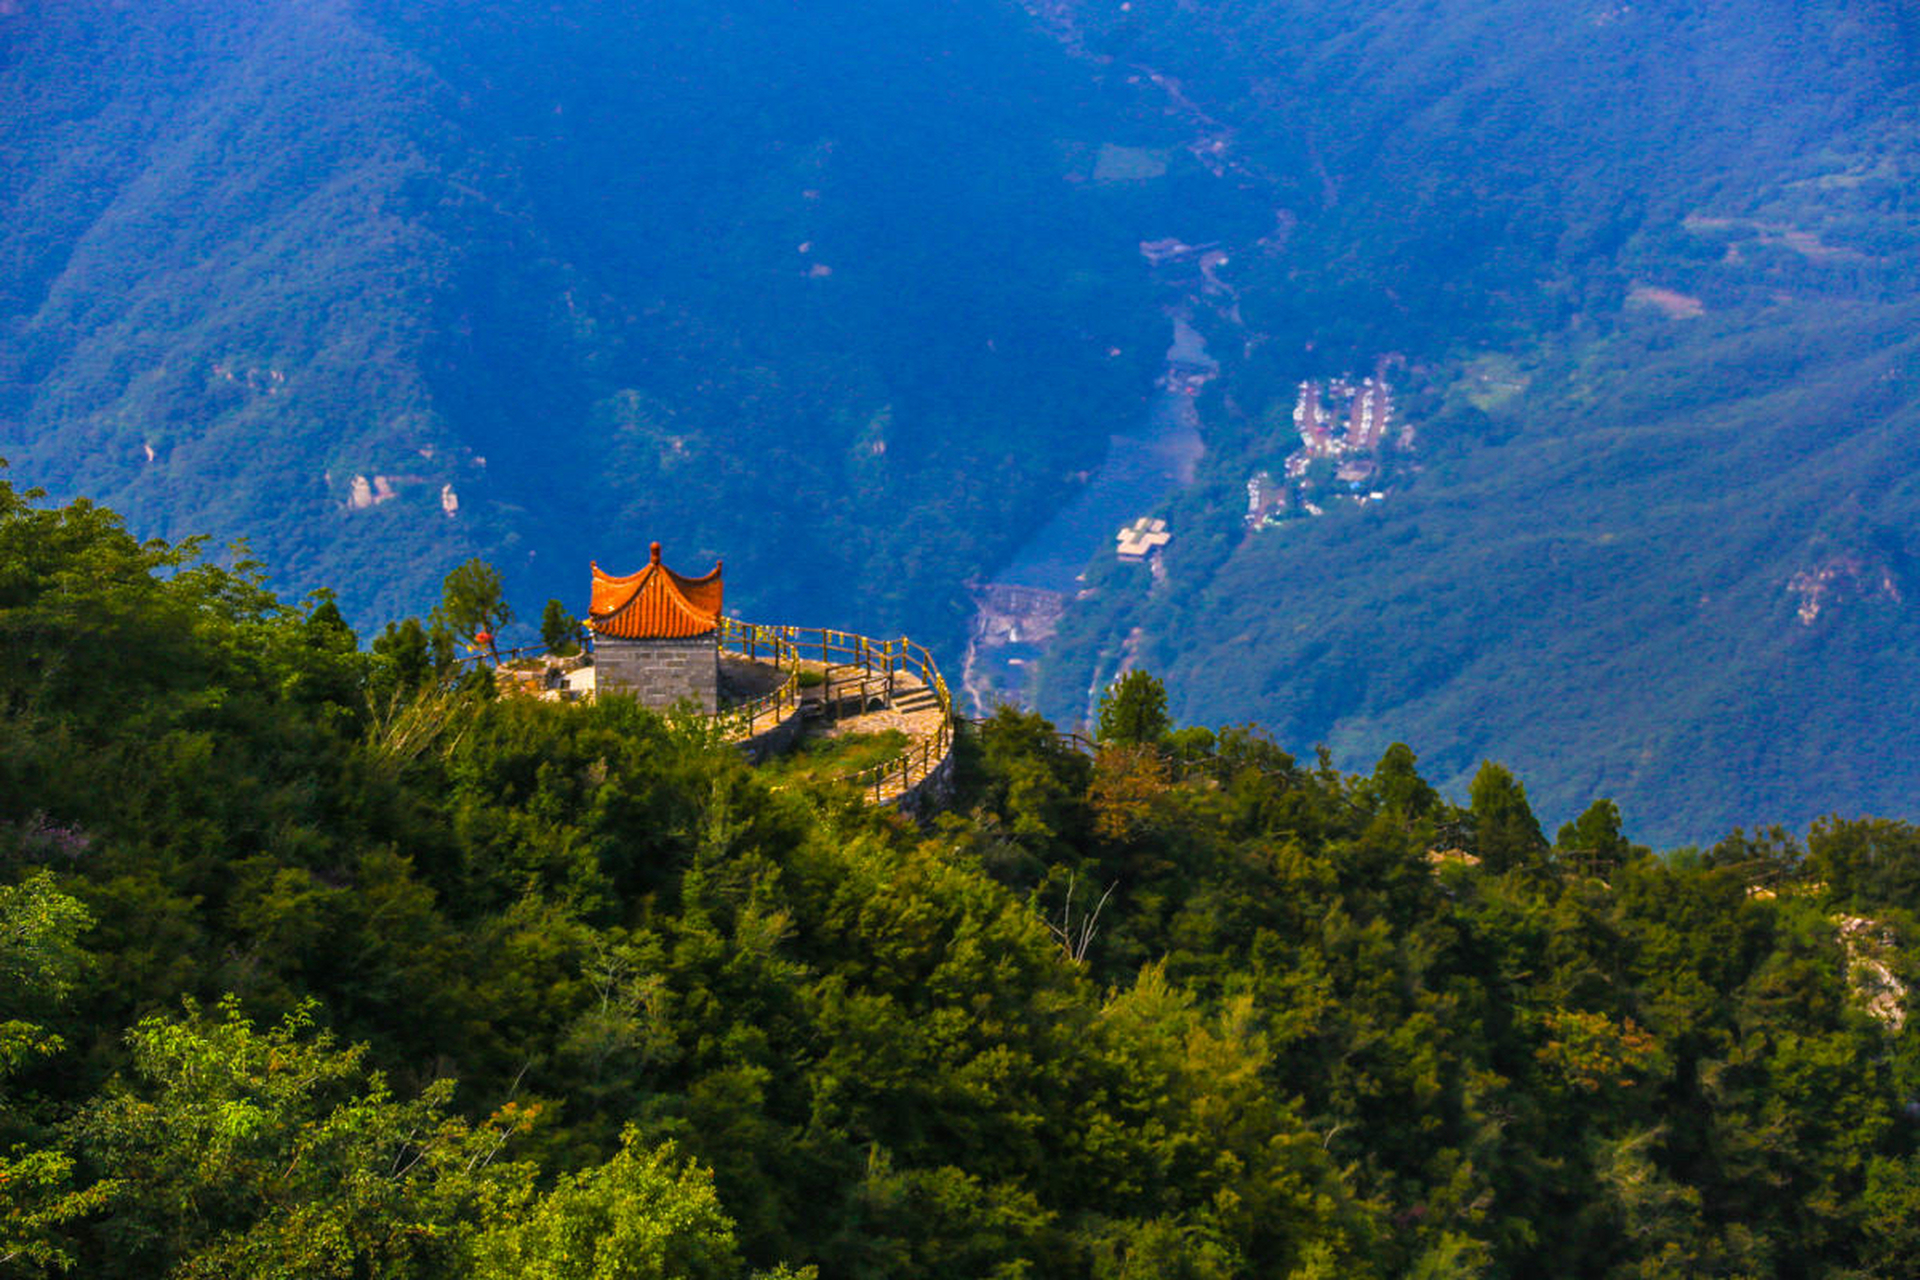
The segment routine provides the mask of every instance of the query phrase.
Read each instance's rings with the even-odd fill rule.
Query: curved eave
[[[587,624],[597,635],[623,639],[665,639],[692,638],[717,630],[723,595],[721,566],[700,578],[686,578],[655,562],[634,575],[617,577],[603,573],[593,565],[593,596]]]

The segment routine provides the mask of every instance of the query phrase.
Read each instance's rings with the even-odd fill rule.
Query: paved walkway
[[[934,691],[916,675],[896,671],[889,696],[886,678],[846,666],[830,666],[817,660],[802,660],[802,670],[820,673],[826,681],[800,690],[803,711],[807,717],[804,738],[836,738],[898,731],[908,738],[902,755],[917,760],[936,754],[945,716]],[[769,663],[725,653],[721,654],[720,689],[722,710],[769,694],[783,682],[786,674]],[[563,673],[566,697],[591,698],[595,690],[595,667],[587,666]],[[876,795],[882,804],[898,798],[903,789],[897,775],[883,779]],[[919,774],[909,773],[908,786],[920,781]]]
[[[828,738],[900,730],[914,743],[939,736],[943,714],[936,697],[917,676],[895,673],[892,702],[862,710],[852,710],[849,701],[842,700],[841,705],[848,708],[835,717],[824,717],[817,721],[819,727],[809,732]],[[819,663],[804,664],[819,669]],[[804,697],[813,690],[802,690]],[[857,696],[850,691],[848,697]]]

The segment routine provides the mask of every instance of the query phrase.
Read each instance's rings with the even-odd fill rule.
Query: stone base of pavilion
[[[719,656],[718,708],[714,719],[726,721],[758,703],[765,703],[787,680],[788,672],[772,664],[722,652]],[[591,700],[597,692],[597,668],[589,663],[563,671],[559,689],[546,695],[564,700]],[[788,708],[768,708],[748,722],[742,722],[731,738],[740,739],[756,737],[799,716],[801,709],[797,703]]]

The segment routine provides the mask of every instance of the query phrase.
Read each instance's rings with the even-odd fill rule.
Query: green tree
[[[7,1016],[0,1024],[0,1083],[35,1057],[58,1049],[61,1041],[40,1025],[73,988],[86,961],[77,939],[92,922],[81,903],[56,889],[52,873],[40,870],[19,884],[0,887],[0,1003]]]
[[[1382,808],[1396,811],[1407,819],[1420,818],[1440,804],[1439,794],[1416,772],[1417,757],[1407,745],[1397,742],[1390,745],[1377,763],[1367,788]]]
[[[1868,1166],[1862,1203],[1862,1225],[1868,1276],[1888,1278],[1911,1276],[1915,1258],[1920,1256],[1920,1162],[1910,1155],[1903,1159],[1876,1157]]]
[[[34,1061],[60,1052],[65,1043],[44,1024],[77,983],[87,959],[76,939],[92,922],[81,903],[56,889],[51,874],[41,870],[17,885],[0,887],[0,1010],[7,1016],[0,1023],[0,1132],[8,1146],[0,1157],[0,1269],[12,1260],[40,1266],[72,1263],[61,1226],[95,1206],[98,1196],[76,1195],[72,1189],[73,1161],[68,1153],[43,1145],[17,1142],[39,1130],[32,1099],[17,1098],[13,1078]]]
[[[1527,799],[1524,787],[1506,768],[1490,760],[1483,762],[1470,785],[1470,811],[1478,853],[1487,869],[1502,873],[1537,861],[1547,848],[1545,840]]]
[[[471,1238],[499,1206],[523,1200],[530,1168],[494,1160],[508,1140],[531,1124],[534,1109],[510,1104],[477,1128],[449,1113],[454,1082],[438,1079],[410,1101],[394,1097],[381,1073],[367,1069],[364,1046],[339,1047],[328,1033],[315,1031],[311,1004],[262,1032],[229,999],[212,1015],[190,1005],[184,1018],[148,1017],[129,1034],[133,1080],[84,1109],[70,1128],[76,1153],[103,1176],[94,1193],[102,1199],[86,1240],[83,1273],[96,1276],[405,1276],[454,1274]]]
[[[1903,823],[1880,820],[1846,820],[1831,818],[1814,823],[1806,843],[1810,877],[1826,883],[1834,899],[1864,909],[1881,909],[1894,905],[1920,914],[1920,830]]]
[[[980,801],[1001,820],[1007,832],[1024,844],[1038,847],[1066,837],[1073,829],[1085,825],[1084,794],[1092,775],[1088,759],[1063,741],[1044,717],[1003,704],[978,729],[962,738],[970,786]]]
[[[376,694],[384,699],[422,688],[436,672],[435,656],[428,631],[416,617],[410,617],[400,622],[388,622],[383,632],[372,641],[370,647],[375,663],[373,678]]]
[[[556,656],[569,656],[579,651],[582,635],[579,620],[569,613],[558,598],[550,598],[546,604],[541,619],[541,635],[548,652]]]
[[[1621,833],[1621,817],[1618,807],[1612,800],[1603,798],[1594,801],[1579,817],[1559,829],[1555,842],[1556,852],[1567,857],[1582,869],[1604,876],[1625,862],[1632,853],[1632,846]]]
[[[358,639],[340,613],[332,591],[316,591],[314,607],[299,625],[298,644],[303,650],[283,679],[283,693],[311,704],[331,704],[336,708],[354,707],[361,701],[368,664],[358,650]]]
[[[478,557],[454,567],[445,577],[441,602],[433,617],[459,636],[477,639],[485,634],[489,651],[498,662],[496,638],[500,628],[510,622],[514,615],[504,596],[504,589],[499,571]]]
[[[1102,744],[1125,745],[1159,745],[1172,729],[1164,684],[1145,671],[1134,670],[1110,685],[1103,695],[1099,706],[1097,737]]]
[[[552,1190],[479,1239],[474,1280],[517,1280],[537,1276],[547,1280],[733,1280],[746,1274],[736,1249],[733,1223],[722,1210],[709,1172],[680,1157],[672,1142],[647,1151],[639,1148],[637,1132],[628,1129],[619,1152],[604,1165],[561,1178]]]

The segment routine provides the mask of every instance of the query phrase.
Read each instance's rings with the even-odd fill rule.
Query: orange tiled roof
[[[660,543],[651,543],[649,565],[637,573],[619,578],[606,574],[592,563],[592,594],[587,624],[597,635],[623,639],[687,638],[706,634],[717,628],[722,604],[722,567],[718,561],[711,572],[700,578],[686,578],[665,567],[660,561]]]

